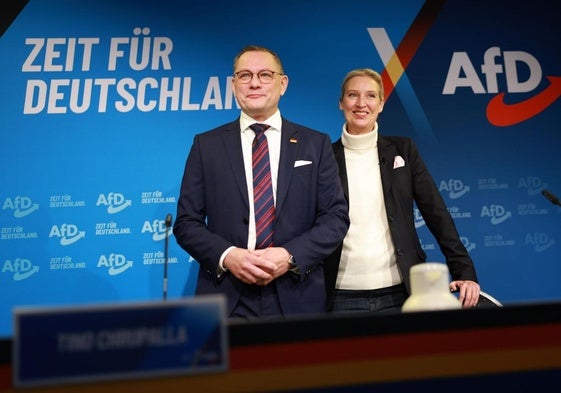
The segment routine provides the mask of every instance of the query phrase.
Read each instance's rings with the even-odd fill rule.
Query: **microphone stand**
[[[169,232],[171,225],[172,218],[171,214],[167,214],[165,221],[165,237],[164,242],[165,240],[164,253],[164,266],[163,289],[163,300],[167,300],[168,268],[168,238]]]

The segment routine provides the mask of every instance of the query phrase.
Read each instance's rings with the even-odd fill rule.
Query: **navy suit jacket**
[[[386,137],[378,135],[378,157],[386,212],[397,259],[398,268],[409,293],[410,287],[409,270],[414,265],[426,261],[427,256],[421,246],[415,226],[413,205],[416,204],[428,228],[436,240],[448,266],[453,280],[470,280],[478,282],[473,262],[461,240],[453,220],[437,187],[418,151],[412,139],[404,137]],[[340,247],[328,259],[326,265],[326,283],[329,300],[335,287],[338,268],[342,247]],[[341,140],[332,143],[345,195],[349,200],[348,182],[344,150]],[[405,165],[394,169],[394,161],[397,156],[403,158]],[[352,198],[348,203],[352,204]]]
[[[283,118],[274,227],[273,245],[284,247],[293,255],[300,270],[300,276],[288,272],[274,281],[284,315],[325,312],[327,304],[324,277],[324,259],[333,252],[342,241],[348,229],[349,223],[347,202],[344,197],[330,140],[328,135],[291,122]],[[186,163],[173,231],[178,244],[200,264],[196,295],[222,293],[226,295],[228,302],[228,316],[237,302],[244,284],[228,272],[217,278],[217,269],[221,255],[230,245],[247,249],[249,214],[249,203],[241,143],[239,119],[196,136],[195,137]],[[303,161],[310,162],[304,165],[299,165]]]

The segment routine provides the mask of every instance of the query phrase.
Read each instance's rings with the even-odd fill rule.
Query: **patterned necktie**
[[[269,157],[269,152],[267,140],[264,132],[270,127],[266,124],[254,123],[250,127],[255,133],[255,137],[253,141],[252,148],[253,184],[254,203],[256,232],[256,249],[260,249],[272,246],[273,230],[273,223],[275,211]]]

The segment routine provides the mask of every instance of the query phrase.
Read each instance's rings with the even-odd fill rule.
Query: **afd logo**
[[[12,210],[14,218],[21,218],[31,214],[39,209],[39,204],[33,202],[30,197],[22,196],[17,196],[14,198],[7,197],[4,202],[2,206],[2,210]]]
[[[101,255],[98,260],[97,265],[98,268],[104,268],[108,270],[108,274],[112,276],[120,274],[124,272],[133,267],[133,261],[128,259],[122,254],[112,253],[108,255]]]
[[[120,212],[132,205],[132,201],[125,198],[123,194],[111,192],[106,195],[100,193],[96,202],[96,206],[107,206],[107,213],[111,214],[115,214]]]
[[[545,251],[551,247],[555,244],[555,239],[550,238],[548,234],[540,232],[535,232],[533,233],[528,233],[526,234],[524,243],[525,245],[533,247],[535,252],[539,253]]]
[[[482,64],[473,61],[467,52],[453,52],[443,89],[442,95],[454,95],[458,88],[469,88],[476,94],[494,94],[486,109],[486,115],[489,122],[496,126],[511,126],[532,118],[552,105],[561,95],[561,77],[547,76],[550,85],[540,91],[536,91],[543,79],[543,75],[540,63],[532,54],[522,51],[503,51],[498,47],[490,47],[485,51]],[[435,135],[412,85],[405,71],[436,15],[425,15],[422,11],[396,50],[384,28],[367,28],[369,35],[384,65],[382,76],[387,100],[395,87],[398,93],[408,116],[420,137],[429,140],[436,140]],[[533,96],[524,100],[512,103],[516,94],[536,92]],[[506,81],[506,93],[499,90],[499,81]],[[521,76],[519,69],[527,69],[527,75]],[[474,64],[481,69],[482,76],[480,77]]]
[[[141,233],[152,233],[152,241],[160,241],[170,237],[172,234],[172,232],[166,223],[166,220],[156,220],[151,221],[145,221],[142,227]]]
[[[51,238],[60,238],[60,244],[63,246],[67,246],[73,244],[77,242],[81,239],[85,238],[86,232],[79,230],[78,226],[71,224],[66,224],[66,223],[59,226],[55,225],[52,226],[48,237]]]
[[[542,190],[548,187],[548,183],[544,182],[541,178],[533,176],[529,176],[527,177],[523,177],[519,178],[518,183],[518,188],[527,190],[528,195],[536,195],[540,194]]]
[[[508,211],[501,205],[489,205],[491,206],[484,205],[482,208],[480,217],[489,217],[492,225],[497,225],[507,220],[511,217],[512,213]]]
[[[470,88],[474,94],[496,94],[488,104],[486,112],[488,121],[495,126],[511,126],[530,119],[545,110],[561,96],[561,77],[547,76],[550,85],[540,91],[536,91],[543,79],[542,69],[537,59],[529,53],[522,51],[503,51],[498,47],[491,47],[486,50],[483,57],[483,63],[479,67],[484,77],[480,78],[472,61],[467,52],[453,52],[442,94],[447,95],[455,94],[457,88]],[[533,96],[519,102],[505,103],[505,92],[499,92],[499,77],[506,81],[506,93],[511,94],[536,92]],[[523,79],[520,75],[519,70],[527,70]]]
[[[470,191],[470,187],[465,185],[461,180],[455,179],[449,179],[448,181],[442,180],[439,185],[439,192],[447,192],[450,199],[457,199],[461,197],[465,194]]]
[[[13,260],[5,260],[2,269],[1,273],[8,273],[13,274],[14,281],[21,281],[26,279],[38,273],[39,271],[39,266],[33,265],[31,261],[27,259],[21,258],[17,258]]]

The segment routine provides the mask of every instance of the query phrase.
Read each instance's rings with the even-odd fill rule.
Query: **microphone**
[[[545,189],[540,193],[553,204],[559,206],[561,206],[561,201],[554,195],[550,192],[547,190]]]
[[[386,165],[386,161],[384,157],[383,156],[379,163],[379,166],[384,166]]]
[[[171,226],[172,221],[172,217],[171,213],[168,213],[165,220],[165,225],[166,229],[169,229]]]
[[[167,298],[168,270],[168,239],[169,231],[171,227],[172,223],[172,216],[169,212],[165,219],[165,237],[164,242],[165,240],[164,253],[164,266],[163,289],[163,299],[166,300]]]

